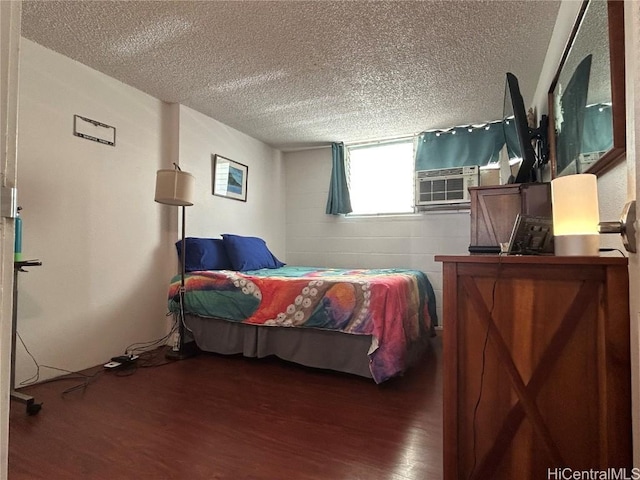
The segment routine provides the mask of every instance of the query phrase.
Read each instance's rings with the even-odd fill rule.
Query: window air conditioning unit
[[[415,196],[416,200],[416,206],[451,204],[470,202],[470,197],[468,189],[479,185],[480,171],[479,166],[466,166],[461,167],[416,171],[415,184],[416,192]]]

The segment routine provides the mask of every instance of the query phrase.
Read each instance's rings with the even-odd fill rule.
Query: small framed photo
[[[544,217],[518,214],[512,231],[508,247],[508,254],[531,255],[554,254],[553,229],[553,222],[551,217]]]
[[[212,159],[213,163],[213,195],[229,198],[246,202],[247,196],[247,184],[248,166],[242,164],[219,155],[215,154]]]

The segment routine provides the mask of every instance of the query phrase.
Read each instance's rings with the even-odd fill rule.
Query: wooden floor
[[[403,376],[381,385],[360,377],[310,369],[273,359],[249,359],[208,354],[156,368],[139,369],[131,376],[116,376],[114,372],[101,374],[84,392],[78,390],[62,397],[61,392],[75,383],[68,381],[37,385],[20,391],[32,395],[44,405],[37,415],[27,417],[24,404],[12,402],[10,416],[9,459],[9,479],[209,479],[261,479],[438,480],[442,478],[442,354],[441,338],[432,339],[434,348],[412,369]]]

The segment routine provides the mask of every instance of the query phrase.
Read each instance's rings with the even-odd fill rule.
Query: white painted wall
[[[628,202],[627,185],[627,164],[623,161],[607,172],[598,178],[598,194],[600,217],[601,221],[619,221],[624,205]],[[602,248],[616,248],[627,254],[622,242],[622,237],[617,234],[608,234],[606,235],[600,235],[600,243]],[[620,253],[615,252],[605,255],[620,256]]]
[[[167,332],[166,293],[169,280],[178,271],[174,243],[179,237],[179,209],[153,202],[156,169],[171,168],[174,161],[196,176],[196,204],[187,210],[187,236],[215,237],[222,233],[262,236],[275,254],[285,260],[284,172],[279,151],[184,106],[167,104],[23,38],[20,91],[18,180],[24,223],[24,258],[40,258],[44,264],[20,276],[19,332],[39,363],[74,371],[102,363],[132,343],[160,338]],[[212,153],[219,153],[249,166],[247,203],[211,195]],[[116,148],[72,136],[74,113],[117,127]],[[22,348],[18,349],[17,382],[30,377],[36,369]],[[55,371],[42,371],[42,378],[60,375]]]
[[[24,222],[23,251],[25,259],[38,258],[44,263],[19,276],[18,331],[39,363],[73,371],[99,364],[124,351],[125,347],[134,342],[152,340],[163,336],[166,330],[166,287],[176,264],[166,258],[168,241],[175,235],[176,214],[172,216],[153,200],[155,171],[163,166],[163,140],[160,135],[164,103],[70,59],[22,38],[19,104],[18,182]],[[116,127],[116,147],[108,146],[73,136],[73,114],[78,114]],[[35,374],[35,366],[20,345],[17,352],[17,383]],[[40,378],[59,376],[60,372],[44,369]]]
[[[325,211],[332,164],[330,148],[284,153],[286,169],[286,210],[287,258],[290,264],[347,268],[410,268],[424,271],[434,286],[437,300],[438,317],[442,319],[442,265],[433,260],[434,254],[467,254],[470,237],[470,217],[468,211],[444,213],[432,213],[398,216],[370,216],[350,217],[326,215]]]
[[[560,6],[552,35],[538,81],[537,87],[531,103],[539,115],[548,113],[548,94],[550,86],[557,71],[563,53],[574,25],[577,16],[582,5],[582,1],[570,0],[563,0]],[[525,103],[529,100],[525,98]]]
[[[182,169],[196,176],[196,197],[194,206],[186,208],[187,236],[216,237],[223,233],[230,233],[264,238],[270,250],[282,261],[286,261],[284,221],[285,216],[284,170],[281,153],[265,144],[185,106],[179,106],[178,112],[180,125],[179,146],[179,162]],[[247,202],[212,195],[212,157],[215,153],[248,166]]]

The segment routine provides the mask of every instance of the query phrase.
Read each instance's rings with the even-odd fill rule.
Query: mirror
[[[550,156],[553,177],[563,175],[589,172],[600,176],[624,158],[626,135],[624,64],[624,33],[623,2],[612,0],[585,0],[582,6],[549,92]]]

